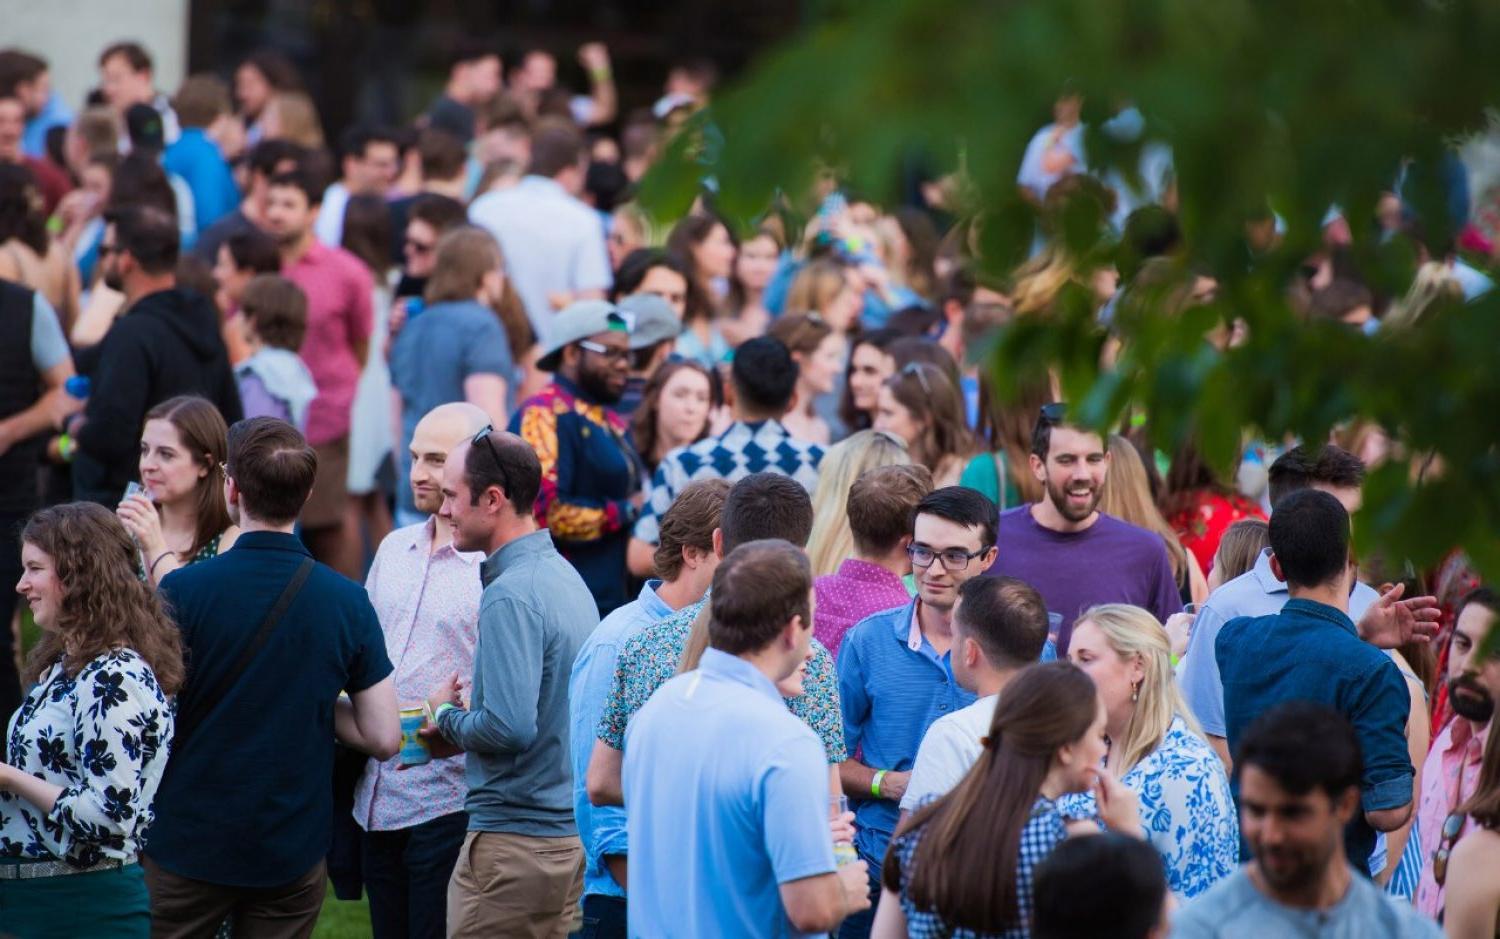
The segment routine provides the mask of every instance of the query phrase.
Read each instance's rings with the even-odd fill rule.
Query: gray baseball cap
[[[624,314],[631,329],[630,349],[635,350],[649,347],[661,342],[675,339],[682,332],[682,325],[671,305],[662,297],[653,293],[636,293],[621,299],[618,305],[619,310]]]
[[[556,314],[546,325],[548,343],[544,354],[538,361],[537,367],[544,371],[556,371],[560,363],[562,350],[567,346],[596,334],[612,331],[630,333],[629,321],[614,304],[603,300],[583,300],[572,303]]]

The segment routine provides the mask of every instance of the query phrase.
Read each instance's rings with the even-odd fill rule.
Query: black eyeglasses
[[[615,362],[628,360],[630,355],[629,347],[616,349],[590,340],[580,340],[578,344],[580,348],[599,355],[609,361]]]
[[[941,560],[942,566],[951,573],[965,570],[973,559],[982,556],[991,548],[987,545],[974,552],[968,552],[958,548],[951,548],[938,552],[924,545],[912,544],[907,547],[908,556],[915,567],[926,569],[936,560]]]
[[[923,362],[910,362],[901,369],[901,375],[914,375],[918,380],[925,394],[932,395],[932,390],[925,369],[931,367],[937,367]]]
[[[501,486],[509,499],[510,489],[507,474],[500,456],[491,439],[493,429],[492,425],[487,425],[472,438],[471,446],[477,446],[482,440],[490,453],[501,479]]]

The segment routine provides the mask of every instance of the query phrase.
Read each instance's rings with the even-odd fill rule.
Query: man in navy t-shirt
[[[156,935],[209,935],[228,918],[236,935],[309,935],[322,905],[333,820],[332,778],[335,740],[384,760],[398,752],[400,731],[392,673],[380,624],[363,588],[316,562],[253,657],[245,658],[269,613],[310,555],[291,530],[316,474],[316,454],[291,424],[265,417],[237,422],[229,430],[225,491],[231,514],[243,531],[227,553],[171,573],[160,586],[182,632],[190,672],[178,699],[176,738],[157,798],[145,865]],[[241,662],[249,662],[221,694],[220,687]]]
[[[1102,436],[1064,423],[1064,404],[1045,405],[1034,428],[1030,464],[1036,479],[1045,486],[1045,496],[1039,502],[1000,513],[997,538],[999,557],[987,573],[1018,578],[1037,588],[1051,612],[1062,616],[1056,640],[1058,657],[1065,656],[1075,619],[1093,604],[1126,603],[1146,608],[1162,621],[1183,608],[1165,545],[1158,534],[1097,511],[1112,457]]]

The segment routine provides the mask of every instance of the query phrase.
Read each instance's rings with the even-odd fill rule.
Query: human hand
[[[160,518],[155,506],[145,494],[135,493],[122,500],[117,507],[117,515],[125,526],[135,538],[149,562],[157,558],[166,548],[160,525]]]
[[[407,299],[393,304],[390,310],[388,320],[388,332],[390,340],[394,340],[403,327],[408,315]]]
[[[906,792],[911,775],[910,771],[901,772],[895,771],[889,771],[882,779],[880,788],[881,792],[881,798],[899,802]]]
[[[861,859],[838,868],[836,873],[844,894],[845,908],[848,913],[859,912],[870,908],[871,904],[868,881],[868,864]]]
[[[86,401],[74,397],[63,389],[55,389],[46,393],[43,400],[52,425],[56,429],[62,429],[71,417],[81,412],[85,405]]]
[[[1124,785],[1107,768],[1099,767],[1094,769],[1094,792],[1099,815],[1109,829],[1142,838],[1143,834],[1139,813],[1139,801],[1135,792]]]
[[[851,810],[833,816],[830,821],[830,826],[833,843],[853,843],[856,832],[854,823],[855,815]]]
[[[1170,650],[1172,655],[1180,658],[1186,651],[1196,617],[1196,613],[1180,612],[1170,615],[1164,625],[1170,641]]]
[[[463,753],[462,748],[448,740],[436,725],[429,722],[424,724],[418,731],[418,735],[424,740],[432,758],[437,759],[447,758]],[[403,770],[409,768],[406,764],[399,764],[397,768]]]
[[[471,695],[472,681],[464,676],[460,676],[458,682],[459,704],[464,710],[469,710],[471,706]]]
[[[588,42],[579,47],[577,54],[579,63],[592,75],[601,73],[608,74],[611,69],[611,62],[607,47],[603,42]]]
[[[427,704],[430,711],[435,714],[442,704],[452,704],[456,706],[463,706],[460,691],[460,679],[458,674],[455,670],[433,687],[427,699]]]
[[[1358,634],[1366,641],[1382,649],[1395,649],[1415,639],[1430,639],[1437,634],[1441,612],[1435,596],[1421,596],[1403,600],[1405,584],[1398,584],[1382,594],[1379,600],[1368,608],[1357,625]]]

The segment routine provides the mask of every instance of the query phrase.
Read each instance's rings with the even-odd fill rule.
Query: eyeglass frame
[[[988,553],[995,545],[983,545],[976,552],[966,552],[960,548],[951,548],[937,551],[925,545],[909,544],[906,549],[906,553],[913,566],[926,570],[935,562],[940,562],[945,570],[955,573],[967,570],[973,560]],[[952,566],[946,558],[963,554],[963,565],[958,567]],[[918,552],[924,552],[932,555],[931,559],[925,563],[921,563],[916,556]]]
[[[629,348],[616,350],[588,339],[577,340],[576,345],[582,349],[597,354],[609,361],[628,361],[630,354]]]
[[[912,375],[916,376],[925,394],[932,395],[932,390],[924,369],[928,367],[933,368],[938,367],[927,362],[911,361],[902,367],[899,374],[903,376]]]

